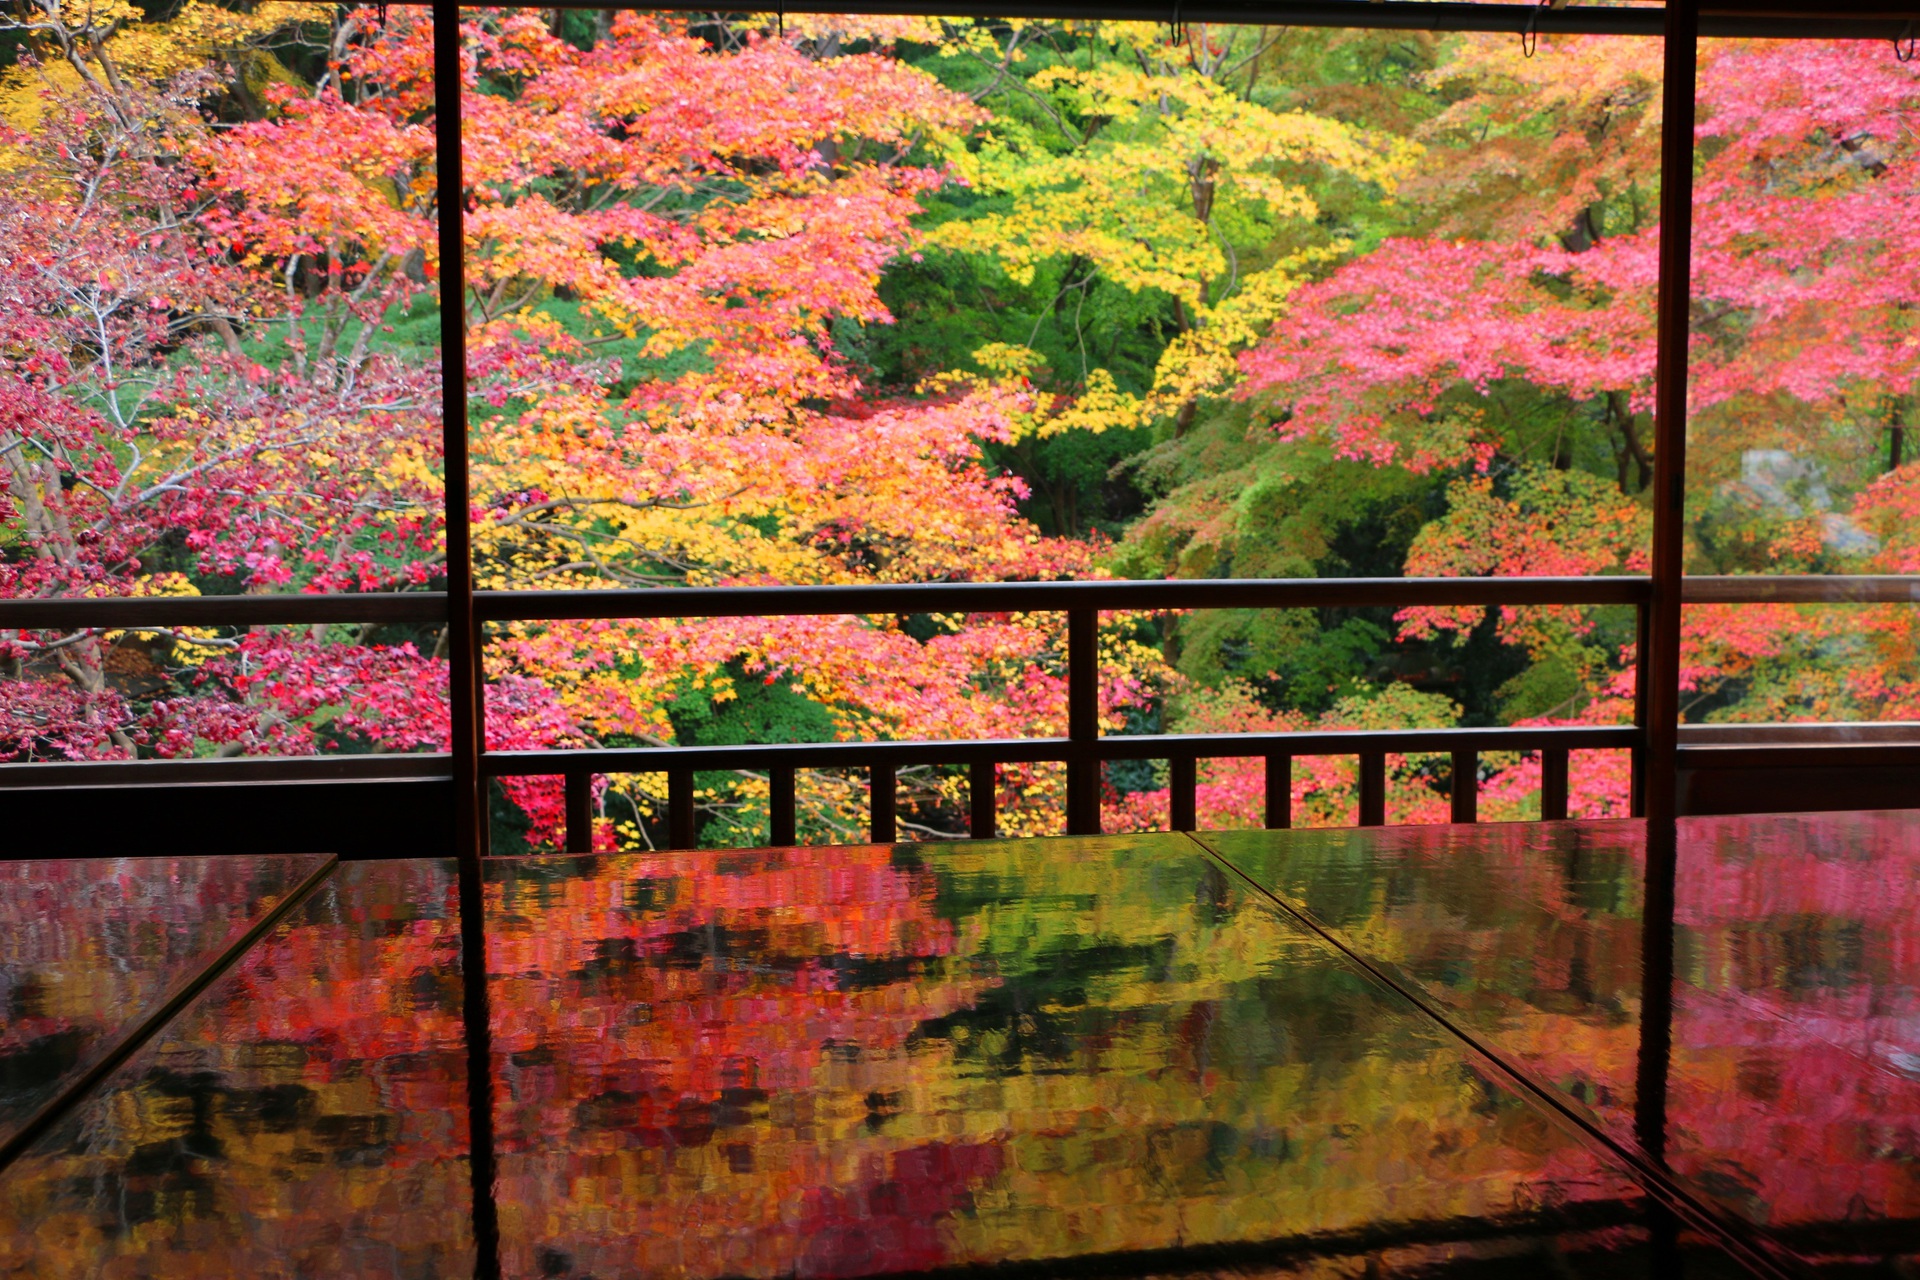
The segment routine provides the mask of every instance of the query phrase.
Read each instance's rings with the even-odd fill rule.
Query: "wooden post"
[[[1650,821],[1671,821],[1676,807],[1685,486],[1692,207],[1698,12],[1697,0],[1670,0],[1666,7],[1662,97],[1662,128],[1655,386],[1653,527],[1650,572],[1651,582],[1644,703],[1647,742],[1645,810]]]
[[[996,833],[997,767],[993,762],[975,762],[969,768],[969,790],[970,812],[969,834],[972,839],[992,839]]]
[[[1569,770],[1570,750],[1550,747],[1541,752],[1542,773],[1541,790],[1541,819],[1546,820],[1560,820],[1567,818],[1569,798]]]
[[[458,871],[471,1201],[476,1280],[496,1280],[501,1274],[494,1140],[492,1061],[483,863],[486,835],[486,790],[479,768],[485,722],[471,546],[465,314],[465,188],[461,103],[464,78],[460,9],[455,0],[432,0],[438,255],[442,392],[442,422],[447,589],[447,640],[454,840]]]
[[[896,838],[896,772],[893,764],[876,764],[870,766],[869,777],[870,840],[874,843],[892,843]]]
[[[790,846],[797,843],[797,826],[795,780],[795,769],[791,766],[774,766],[769,769],[769,844],[776,847]]]
[[[1291,791],[1293,758],[1290,753],[1269,754],[1265,759],[1265,804],[1264,825],[1269,829],[1288,829],[1291,825]]]
[[[1359,826],[1379,826],[1385,823],[1385,753],[1380,751],[1366,751],[1359,753],[1357,764],[1359,790]]]
[[[571,770],[564,775],[565,795],[565,846],[568,853],[590,853],[592,849],[592,772],[585,770]]]
[[[668,848],[677,850],[692,849],[696,843],[694,781],[692,769],[670,768],[668,772]]]
[[[1169,821],[1171,831],[1191,831],[1197,827],[1196,808],[1197,760],[1191,756],[1170,758],[1169,763]]]
[[[1451,798],[1451,822],[1458,824],[1477,823],[1478,753],[1472,750],[1459,750],[1452,753]]]
[[[1076,747],[1098,742],[1098,610],[1075,608],[1068,611],[1068,737]],[[1077,759],[1068,761],[1067,833],[1075,836],[1100,833],[1099,792],[1102,767],[1097,759]]]

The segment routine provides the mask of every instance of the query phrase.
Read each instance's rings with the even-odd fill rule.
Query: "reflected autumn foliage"
[[[855,1276],[1050,1258],[1164,1259],[1166,1273],[1226,1263],[1261,1274],[1362,1274],[1554,1255],[1574,1276],[1651,1274],[1644,1196],[1606,1157],[1457,1040],[1178,836],[496,860],[486,871],[501,1262],[511,1276]],[[454,874],[446,863],[347,864],[0,1178],[0,1274],[447,1276],[472,1269],[462,997]],[[1697,821],[1685,831],[1667,1153],[1676,1172],[1819,1262],[1914,1217],[1913,930],[1902,908],[1920,852],[1920,820],[1870,816]],[[1416,984],[1490,1047],[1630,1141],[1638,1043],[1640,827],[1627,822],[1209,836],[1225,853],[1402,981]],[[1729,1274],[1704,1238],[1684,1242],[1690,1277]]]
[[[1429,1028],[1177,837],[793,850],[500,861],[491,874],[503,1260],[509,1275],[861,1275],[948,1265],[1381,1233],[1417,1236],[1444,1221],[1528,1222],[1535,1231],[1608,1222],[1601,1251],[1630,1242],[1635,1189]]]
[[[871,1124],[909,1082],[869,1077],[868,1061],[898,1049],[924,1018],[964,1005],[978,983],[919,990],[910,977],[954,950],[954,926],[934,913],[932,878],[879,847],[507,861],[491,864],[489,947],[497,1056],[502,1214],[509,1274],[579,1262],[593,1273],[626,1274],[637,1246],[646,1265],[726,1273],[804,1257],[843,1271],[856,1255],[879,1250],[893,1268],[931,1264],[941,1254],[931,1224],[999,1166],[999,1152],[976,1144],[891,1142]],[[796,1144],[775,1154],[755,1140],[770,1122],[854,1133],[852,1144]],[[844,1082],[831,1099],[815,1096],[823,1071]]]
[[[1920,814],[1885,813],[1690,820],[1682,823],[1677,920],[1680,980],[1677,986],[1669,1138],[1677,1164],[1744,1214],[1781,1230],[1810,1257],[1920,1259],[1920,1037],[1920,923],[1913,910],[1920,883]]]
[[[465,1088],[457,925],[450,865],[422,861],[343,865],[282,924],[13,1164],[0,1181],[0,1276],[452,1276],[471,1272]]]
[[[1920,1257],[1911,1241],[1920,1210],[1920,928],[1912,909],[1920,873],[1920,814],[1890,812],[1690,819],[1680,822],[1675,923],[1676,970],[1665,1140],[1669,1165],[1727,1208],[1769,1231],[1809,1261],[1824,1264]],[[1357,833],[1217,833],[1204,840],[1378,964],[1418,986],[1495,1051],[1586,1108],[1616,1140],[1633,1143],[1641,1010],[1640,917],[1646,843],[1639,822],[1586,822]]]
[[[326,860],[318,855],[224,858],[192,857],[0,862],[0,1053],[0,1140],[10,1137],[71,1078],[95,1064],[117,1039],[157,1010],[171,993],[234,943]]]

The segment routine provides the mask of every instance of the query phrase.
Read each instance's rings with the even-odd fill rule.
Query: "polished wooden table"
[[[1671,919],[1644,919],[1645,830],[1635,822],[1195,834],[497,860],[486,864],[484,988],[466,990],[457,870],[434,860],[124,859],[0,863],[0,1276],[456,1276],[494,1262],[509,1277],[864,1276],[932,1273],[1133,1276],[1913,1276],[1920,1255],[1920,813],[1685,820]]]

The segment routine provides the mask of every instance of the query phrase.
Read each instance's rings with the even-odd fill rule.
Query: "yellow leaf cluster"
[[[158,81],[255,44],[274,33],[299,24],[329,24],[332,7],[317,4],[270,0],[248,9],[228,9],[194,0],[188,0],[173,18],[157,23],[142,22],[139,10],[130,5],[131,17],[113,39],[112,51],[118,64],[146,81]]]
[[[130,0],[64,0],[59,16],[88,75],[94,74],[103,59],[110,61],[115,75],[153,85],[198,68],[243,49],[258,46],[269,36],[300,24],[329,24],[332,6],[286,0],[268,0],[248,8],[224,8],[198,0],[188,0],[172,17],[154,23]],[[86,87],[80,67],[50,58],[36,65],[16,64],[0,74],[0,121],[31,134],[38,131],[50,101],[66,98]],[[19,163],[0,151],[0,169]],[[97,39],[99,53],[91,52]]]
[[[1217,82],[1190,70],[1164,74],[1110,63],[1093,68],[1052,67],[1033,76],[1031,86],[1051,95],[1078,118],[1109,121],[1082,148],[1048,156],[1012,127],[987,135],[978,149],[953,156],[954,166],[976,190],[1015,197],[1008,211],[944,224],[930,234],[931,245],[997,257],[1012,278],[1029,284],[1040,261],[1070,255],[1088,259],[1109,279],[1131,290],[1159,289],[1206,306],[1205,284],[1228,267],[1209,227],[1212,208],[1195,208],[1200,187],[1243,203],[1270,219],[1311,219],[1319,210],[1308,188],[1283,172],[1292,166],[1311,165],[1372,183],[1391,193],[1399,176],[1418,154],[1417,144],[1367,133],[1330,119],[1245,101]]]
[[[1241,376],[1235,356],[1266,334],[1286,308],[1286,302],[1313,266],[1336,260],[1348,247],[1344,241],[1329,246],[1301,251],[1247,277],[1240,288],[1209,311],[1206,324],[1177,335],[1163,352],[1156,368],[1153,389],[1144,407],[1147,417],[1170,413],[1194,397],[1224,394]]]

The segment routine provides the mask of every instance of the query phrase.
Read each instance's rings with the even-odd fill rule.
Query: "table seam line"
[[[1746,1239],[1754,1227],[1730,1222],[1727,1214],[1620,1144],[1478,1038],[1458,1026],[1430,1002],[1334,936],[1314,918],[1256,880],[1232,860],[1189,833],[1182,833],[1195,845],[1224,866],[1255,891],[1375,979],[1414,1006],[1417,1011],[1498,1068],[1518,1089],[1566,1120],[1628,1167],[1629,1175],[1651,1191],[1680,1206],[1754,1272],[1786,1280],[1796,1274]]]
[[[178,982],[152,1010],[120,1035],[92,1066],[80,1073],[32,1113],[14,1134],[0,1142],[0,1175],[4,1172],[57,1122],[228,972],[264,937],[311,897],[340,864],[337,855],[325,854],[322,862],[197,972]]]

